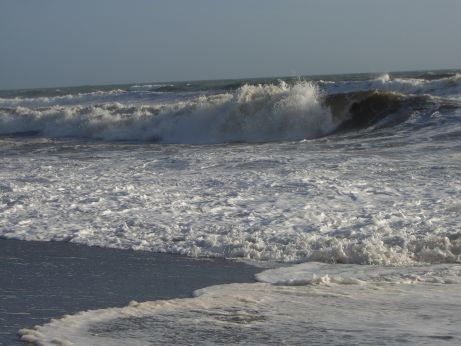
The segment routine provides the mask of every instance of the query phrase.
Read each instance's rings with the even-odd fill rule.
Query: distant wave
[[[387,126],[404,121],[415,111],[436,105],[433,97],[426,95],[408,95],[392,92],[378,91],[356,92],[328,95],[322,95],[316,85],[306,82],[300,82],[292,86],[280,81],[279,85],[245,85],[232,93],[194,97],[186,100],[149,105],[135,105],[116,103],[94,105],[56,106],[33,108],[26,107],[0,108],[0,134],[19,135],[32,134],[50,137],[77,137],[113,141],[131,141],[198,144],[237,142],[260,142],[311,139],[327,135],[337,131],[353,130],[375,126]]]
[[[439,79],[431,79],[433,80],[410,78],[391,78],[387,73],[378,79],[382,84],[381,89],[385,89],[407,93],[437,93],[439,90],[442,94],[448,90],[452,91],[461,91],[461,74]],[[449,90],[454,89],[456,90]]]
[[[461,93],[461,75],[460,73],[451,76],[438,79],[414,78],[393,78],[388,74],[384,74],[374,79],[362,81],[349,82],[351,81],[334,83],[335,82],[323,82],[329,92],[342,93],[347,92],[373,90],[392,91],[396,92],[414,94],[429,94],[441,96],[446,95]]]
[[[45,106],[57,104],[69,104],[82,103],[94,101],[100,101],[108,98],[112,98],[126,93],[126,91],[121,89],[113,89],[115,90],[101,91],[97,91],[85,93],[78,93],[55,96],[29,97],[0,98],[0,107],[14,107],[18,106],[29,107]]]
[[[137,85],[133,85],[128,89],[131,91],[164,91],[175,90],[172,88],[176,87],[172,84],[135,84]]]

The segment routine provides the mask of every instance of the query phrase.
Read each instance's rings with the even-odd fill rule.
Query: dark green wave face
[[[444,106],[449,106],[449,103],[442,100],[437,100],[427,95],[407,95],[393,92],[379,91],[368,91],[329,95],[325,97],[325,105],[329,107],[334,117],[340,124],[336,130],[341,132],[368,128],[376,125],[379,127],[388,127],[396,125],[405,121],[413,114],[426,111],[433,112]],[[389,121],[382,121],[387,119]]]

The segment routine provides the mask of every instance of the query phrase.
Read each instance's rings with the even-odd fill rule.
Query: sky
[[[196,80],[258,77],[273,77],[362,72],[384,72],[429,69],[461,68],[461,1],[455,0],[180,0],[0,0],[0,89],[73,86],[141,82]]]

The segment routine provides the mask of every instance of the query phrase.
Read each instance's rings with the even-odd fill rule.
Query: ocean
[[[461,70],[301,77],[187,82],[0,91],[0,238],[27,242],[74,243],[94,247],[176,254],[192,258],[223,258],[260,267],[256,282],[213,285],[196,290],[193,297],[133,302],[123,307],[106,306],[69,315],[20,330],[22,340],[38,344],[84,345],[221,344],[237,345],[366,344],[461,344]]]

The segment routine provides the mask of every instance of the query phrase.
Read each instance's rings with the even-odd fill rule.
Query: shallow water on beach
[[[194,289],[219,284],[241,282],[255,282],[254,274],[261,270],[241,263],[236,263],[222,259],[201,259],[169,254],[92,247],[66,242],[41,242],[0,239],[0,346],[22,345],[16,333],[19,329],[49,322],[51,318],[57,318],[84,310],[112,307],[123,307],[133,300],[161,300],[177,298],[190,298]]]

